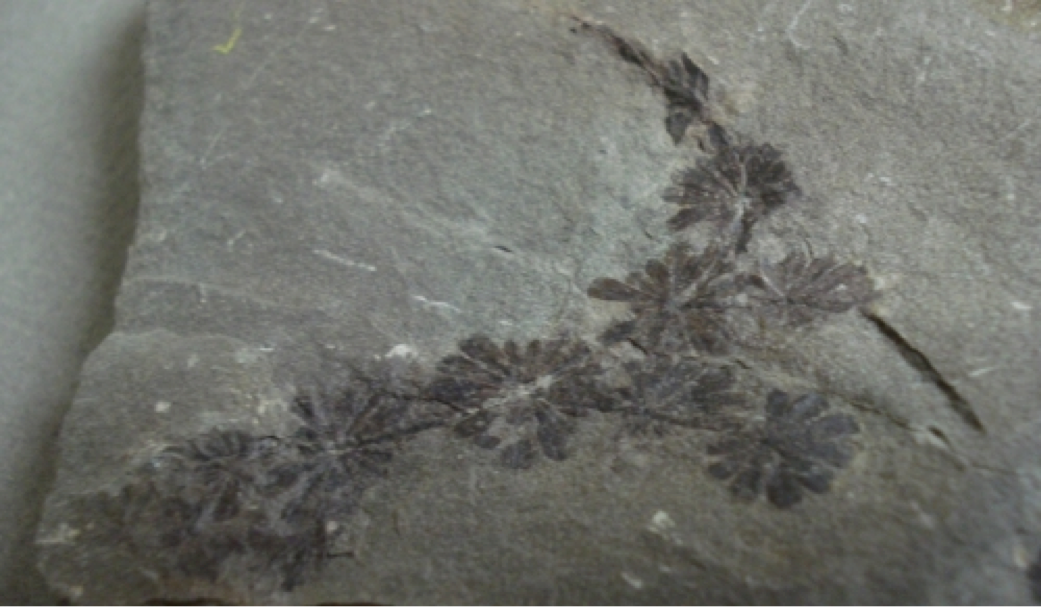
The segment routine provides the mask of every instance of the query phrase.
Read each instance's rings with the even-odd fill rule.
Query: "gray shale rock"
[[[276,603],[1029,603],[1038,600],[1039,500],[1039,14],[986,1],[861,3],[661,1],[632,3],[503,2],[155,2],[149,10],[140,223],[120,295],[116,329],[90,357],[62,435],[59,474],[38,534],[41,568],[57,591],[77,603],[211,600]],[[668,224],[678,207],[662,198],[676,176],[723,149],[779,156],[793,183],[767,186],[751,160],[708,186],[734,206],[677,233]],[[744,252],[727,239],[741,209],[756,213]],[[764,186],[783,192],[762,207]]]

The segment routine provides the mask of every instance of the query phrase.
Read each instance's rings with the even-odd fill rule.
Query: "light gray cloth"
[[[57,432],[73,395],[82,361],[111,325],[112,303],[134,227],[138,195],[136,134],[142,94],[140,53],[144,4],[138,0],[5,0],[0,3],[0,385],[0,601],[5,604],[53,602],[35,568],[31,541],[47,488],[51,483]]]

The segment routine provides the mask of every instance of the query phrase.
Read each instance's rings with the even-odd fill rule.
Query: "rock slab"
[[[1037,14],[984,2],[871,4],[654,2],[616,8],[600,2],[258,3],[152,3],[148,22],[141,217],[118,302],[117,328],[90,357],[63,431],[61,467],[38,536],[42,570],[56,590],[78,603],[140,603],[152,600],[305,603],[1026,603],[1039,600],[1039,186]]]

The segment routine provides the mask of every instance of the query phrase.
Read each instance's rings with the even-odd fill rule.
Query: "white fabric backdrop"
[[[139,57],[143,28],[142,0],[0,0],[0,604],[53,602],[33,565],[32,536],[51,479],[55,445],[62,418],[71,400],[82,361],[109,328],[113,300],[133,230],[138,199],[136,134],[143,87]]]

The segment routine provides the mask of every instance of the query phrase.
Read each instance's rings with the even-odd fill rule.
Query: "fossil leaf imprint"
[[[732,410],[746,402],[743,396],[735,390],[733,372],[727,367],[707,364],[688,358],[676,361],[669,357],[650,357],[638,363],[634,362],[627,366],[632,381],[630,386],[621,390],[613,410],[624,414],[628,431],[638,434],[665,434],[671,426],[710,430],[734,429],[735,422],[728,417]]]
[[[799,190],[787,165],[781,158],[781,153],[769,144],[758,145],[721,146],[715,155],[677,174],[674,178],[674,185],[665,192],[664,199],[681,207],[668,223],[673,230],[682,230],[705,220],[714,223],[741,253],[746,249],[755,223],[799,194]]]
[[[260,577],[276,584],[278,590],[289,590],[299,583],[309,569],[323,560],[328,544],[323,513],[315,510],[315,499],[324,501],[338,497],[323,474],[311,472],[322,465],[271,439],[251,436],[243,432],[215,430],[180,447],[168,448],[123,489],[119,502],[119,515],[127,542],[144,561],[158,561],[166,575],[192,577],[214,582],[261,584]]]
[[[737,293],[739,285],[732,274],[733,263],[722,248],[711,247],[697,255],[687,244],[679,243],[672,246],[663,258],[648,261],[643,272],[632,272],[624,282],[609,278],[596,279],[588,289],[588,296],[598,299],[628,303],[635,319],[610,327],[603,338],[608,342],[630,339],[646,350],[673,352],[690,348],[710,352],[726,351],[728,333],[725,314],[730,298]]]
[[[708,470],[712,476],[729,482],[732,493],[741,498],[752,499],[765,492],[770,503],[779,508],[790,508],[802,500],[804,491],[823,493],[828,491],[836,470],[847,466],[854,454],[848,438],[859,431],[858,423],[848,415],[837,413],[828,414],[829,405],[823,396],[812,392],[794,399],[784,392],[774,390],[767,396],[766,421],[752,424],[733,434],[728,433],[708,447],[708,454],[715,459]]]
[[[453,427],[455,435],[470,439],[479,447],[499,450],[501,463],[512,468],[526,468],[535,463],[540,453],[550,460],[560,461],[568,457],[570,436],[576,431],[573,418],[583,416],[591,408],[597,408],[598,393],[590,388],[598,368],[590,359],[590,348],[581,341],[565,339],[532,341],[523,347],[510,340],[500,346],[485,336],[477,336],[459,342],[460,353],[446,357],[437,365],[437,374],[429,389],[430,397],[450,404],[461,411],[461,419]]]
[[[259,437],[240,430],[216,430],[166,449],[138,471],[121,495],[119,515],[131,546],[145,558],[160,558],[167,573],[238,584],[275,584],[279,590],[291,590],[313,569],[322,565],[338,533],[337,523],[352,514],[365,490],[384,476],[392,455],[393,440],[445,422],[452,411],[443,405],[413,398],[376,379],[357,375],[334,395],[299,396],[290,407],[300,426],[286,437]]]
[[[660,90],[666,98],[668,113],[664,125],[676,145],[681,142],[691,124],[697,122],[709,125],[712,136],[718,140],[725,136],[723,130],[712,123],[709,110],[709,76],[684,53],[673,59],[663,61],[658,59],[640,42],[623,37],[606,26],[580,20],[581,27],[593,32],[609,43],[623,60],[636,65],[644,72],[652,86]]]
[[[794,252],[775,264],[762,263],[758,273],[743,277],[753,288],[751,295],[764,316],[790,326],[804,325],[826,314],[844,312],[854,307],[869,302],[875,295],[873,282],[864,269],[848,263],[840,263],[830,258],[812,258],[800,252]]]

